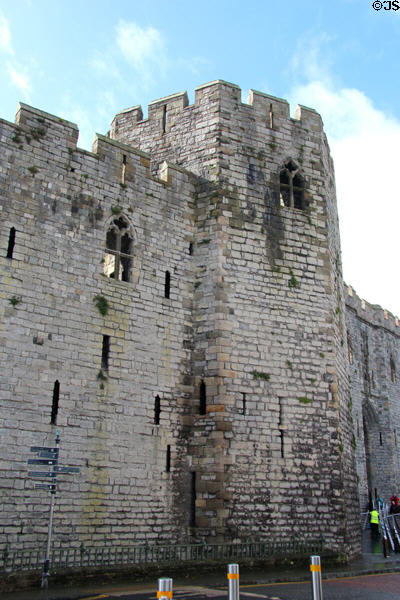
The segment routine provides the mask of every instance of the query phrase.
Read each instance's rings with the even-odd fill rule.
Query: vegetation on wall
[[[9,300],[10,304],[14,307],[21,303],[21,297],[17,296],[12,296]]]
[[[296,278],[292,270],[290,270],[290,274],[291,276],[288,282],[288,286],[291,288],[298,288],[300,284],[298,280]]]
[[[93,299],[97,308],[99,312],[102,316],[106,316],[109,310],[110,306],[108,301],[104,296],[100,295],[96,295]]]
[[[255,379],[262,379],[266,381],[269,381],[270,379],[270,374],[267,373],[254,370],[253,372],[252,370],[252,374]]]
[[[298,401],[303,404],[308,404],[312,402],[312,399],[309,398],[305,396],[301,396],[303,397],[298,397]]]

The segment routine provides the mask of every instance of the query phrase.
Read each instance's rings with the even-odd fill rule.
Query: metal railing
[[[241,543],[208,544],[149,546],[119,546],[64,548],[54,548],[52,552],[51,563],[52,568],[76,568],[87,567],[122,566],[156,563],[173,564],[182,563],[190,561],[220,561],[246,559],[258,559],[307,556],[311,553],[321,553],[323,549],[323,540],[304,540],[290,539],[290,540]],[[0,571],[6,572],[17,571],[29,571],[40,569],[43,563],[44,550],[4,551],[0,556]]]

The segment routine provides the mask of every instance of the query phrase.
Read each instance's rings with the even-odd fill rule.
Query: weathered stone
[[[41,493],[24,476],[30,445],[54,445],[55,429],[61,432],[60,463],[80,466],[80,475],[59,477],[62,494],[55,515],[54,545],[156,543],[227,539],[234,530],[236,538],[278,539],[287,526],[290,507],[290,534],[312,539],[324,535],[330,549],[354,555],[360,549],[355,456],[363,501],[374,486],[386,497],[399,485],[399,452],[396,438],[400,417],[397,375],[399,324],[389,314],[365,305],[343,289],[333,167],[319,114],[302,106],[291,120],[287,101],[252,91],[248,106],[241,103],[239,87],[219,80],[197,88],[194,106],[188,106],[187,95],[177,94],[152,103],[146,121],[139,106],[117,114],[108,137],[96,135],[93,154],[76,148],[77,126],[22,104],[15,125],[0,120],[1,170],[0,304],[1,340],[0,412],[2,420],[0,485],[3,495],[4,529],[0,549],[34,548],[45,536],[47,513]],[[120,219],[130,241],[128,264],[114,252],[104,252]],[[290,198],[285,178],[293,175],[297,168],[304,195]],[[189,507],[196,506],[196,527],[191,526]],[[38,133],[29,145],[23,138],[33,128]],[[16,491],[24,488],[24,502],[15,503]],[[348,336],[355,356],[349,366]],[[367,456],[374,459],[367,482]],[[349,367],[352,372],[350,404]]]

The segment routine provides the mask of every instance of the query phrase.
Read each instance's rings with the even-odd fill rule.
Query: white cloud
[[[0,50],[1,50],[11,55],[15,54],[14,53],[11,41],[11,34],[8,21],[3,15],[0,15]]]
[[[315,81],[326,82],[331,80],[332,62],[328,49],[329,44],[334,41],[332,37],[325,33],[321,32],[317,35],[307,34],[304,38],[300,38],[297,43],[296,53],[292,57],[290,63],[290,71],[295,78],[299,73],[305,79],[310,82]],[[321,52],[324,46],[324,53]]]
[[[294,86],[290,94],[291,101],[315,108],[322,116],[335,164],[338,204],[340,221],[344,274],[347,283],[353,286],[358,294],[369,302],[379,304],[400,316],[400,301],[397,263],[400,216],[400,195],[396,180],[400,142],[400,121],[378,109],[362,91],[335,85],[326,69],[318,70],[318,53],[314,51],[304,57],[309,60],[307,72],[312,76],[307,83]]]
[[[8,71],[12,84],[20,90],[23,94],[25,100],[29,100],[30,92],[31,94],[32,89],[29,76],[26,71],[23,67],[18,67],[17,65],[9,63],[7,66]]]
[[[335,89],[334,84],[330,81],[323,82],[314,80],[305,85],[296,87],[292,93],[301,95],[301,103],[307,102],[312,108],[317,101],[323,117],[325,128],[329,133],[330,139],[339,140],[350,137],[357,137],[365,133],[372,134],[391,133],[395,121],[374,107],[372,101],[362,92],[356,89],[346,88]]]
[[[10,27],[8,21],[4,15],[0,13],[0,52],[3,52],[9,56],[3,63],[9,77],[11,85],[19,89],[25,101],[30,101],[30,96],[32,89],[31,81],[27,67],[20,64],[15,58],[15,52],[12,44]],[[28,62],[31,64],[31,71],[35,66],[34,61],[31,57]]]
[[[152,27],[143,28],[133,22],[120,21],[116,29],[117,37],[116,39],[118,47],[126,61],[134,68],[144,81],[151,81],[155,68],[160,74],[165,74],[167,63],[167,55],[165,42],[161,32]]]

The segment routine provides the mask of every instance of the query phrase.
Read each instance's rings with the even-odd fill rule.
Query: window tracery
[[[124,217],[120,216],[112,221],[106,235],[106,248],[104,256],[104,273],[107,277],[126,282],[130,280],[130,272],[132,257],[131,253],[132,249],[132,236],[130,230],[130,225]]]
[[[299,168],[291,159],[285,163],[283,168],[280,172],[280,205],[292,208],[304,209],[304,180],[299,171]]]

